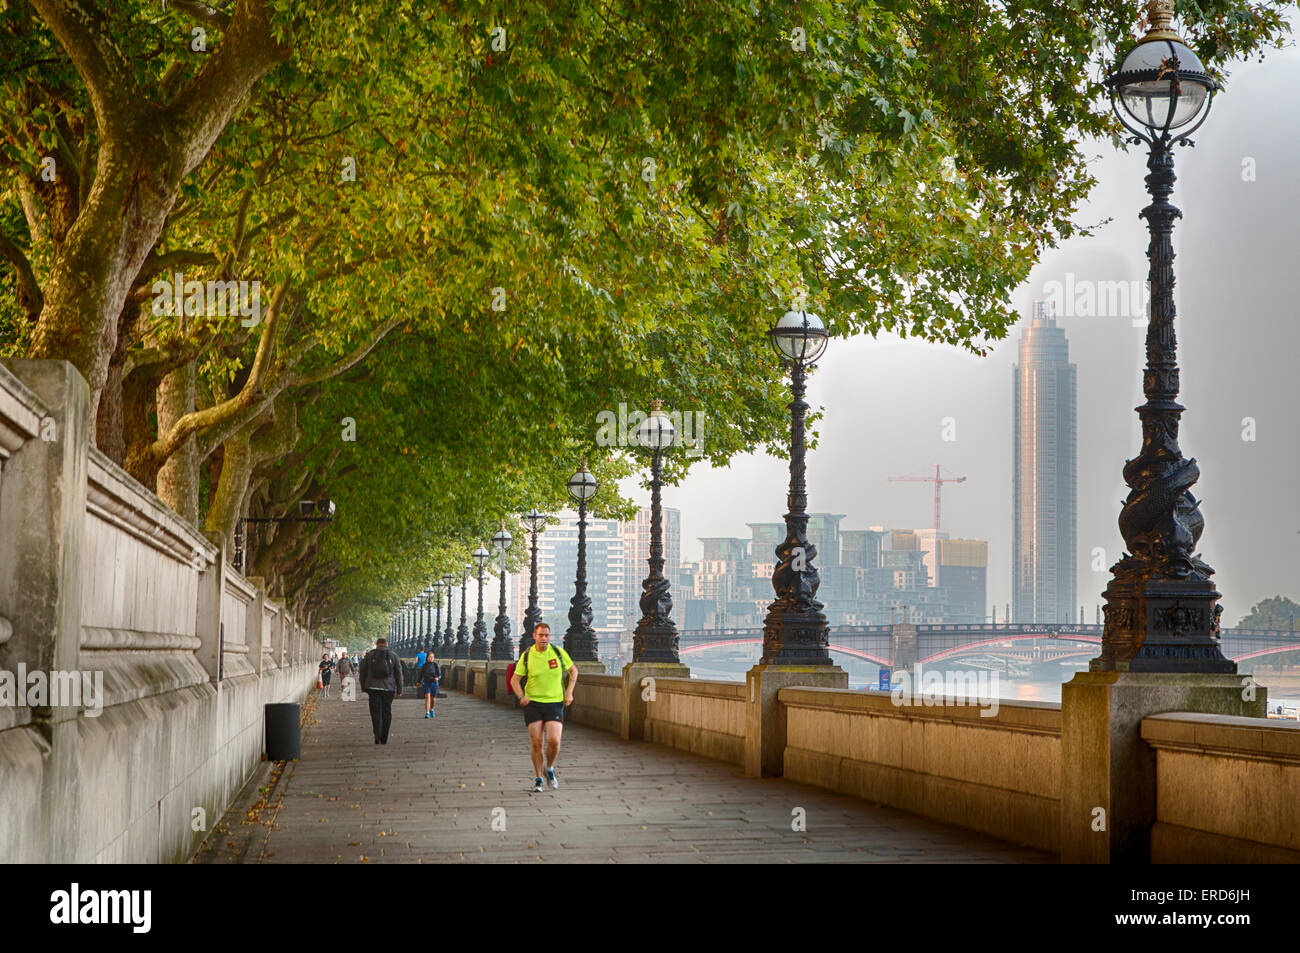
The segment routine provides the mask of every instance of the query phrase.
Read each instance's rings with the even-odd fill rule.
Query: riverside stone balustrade
[[[82,686],[102,684],[102,695],[75,703],[0,706],[0,862],[155,862],[187,860],[261,760],[265,703],[302,700],[313,684],[320,645],[253,581],[229,569],[219,549],[89,444],[87,385],[68,363],[49,361],[2,361],[0,365],[0,618],[0,669],[81,674]]]
[[[1069,819],[1062,817],[1065,756],[1061,704],[999,701],[995,712],[987,705],[896,704],[891,694],[792,685],[776,692],[784,744],[783,771],[786,778],[883,804],[1043,850],[1061,853]],[[1154,821],[1147,832],[1152,862],[1298,862],[1300,852],[1300,722],[1179,712],[1148,716],[1141,721],[1141,744],[1154,755]],[[568,720],[608,731],[619,730],[631,691],[644,701],[645,718],[641,738],[737,765],[743,764],[747,732],[754,723],[756,701],[743,683],[660,677],[650,684],[630,683],[620,676],[582,674]],[[496,703],[513,705],[501,671],[494,672]],[[466,661],[446,663],[449,676]]]

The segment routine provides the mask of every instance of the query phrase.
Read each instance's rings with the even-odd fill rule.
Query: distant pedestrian
[[[416,654],[416,672],[418,673],[422,668],[427,658],[428,654],[423,648]]]
[[[393,698],[402,694],[402,670],[400,660],[389,650],[386,638],[378,638],[375,647],[363,657],[359,667],[362,690],[369,695],[369,705],[376,744],[387,744],[392,719],[391,709]]]
[[[533,790],[536,794],[544,791],[544,775],[554,790],[559,788],[554,768],[560,748],[565,706],[573,704],[578,672],[571,659],[562,648],[550,644],[551,631],[549,625],[543,622],[536,625],[533,632],[534,644],[523,652],[516,663],[511,679],[512,692],[523,709],[531,744],[531,756],[536,775]]]
[[[435,718],[434,708],[441,675],[440,667],[436,661],[434,654],[431,650],[419,669],[418,676],[420,687],[420,693],[425,697],[425,718]]]
[[[343,701],[352,700],[353,694],[350,698],[349,684],[353,677],[355,672],[355,666],[349,657],[345,655],[339,659],[336,668],[341,683]]]
[[[328,654],[324,654],[318,666],[319,680],[323,693],[323,697],[329,697],[329,693],[333,663]]]

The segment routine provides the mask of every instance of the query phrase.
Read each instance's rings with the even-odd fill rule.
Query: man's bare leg
[[[555,776],[554,770],[561,744],[562,722],[546,722],[545,738],[546,742],[546,777],[552,788],[558,789],[559,783]]]
[[[538,721],[528,724],[531,746],[531,753],[532,761],[535,771],[535,778],[541,778],[544,774],[543,737],[543,729],[546,723]]]

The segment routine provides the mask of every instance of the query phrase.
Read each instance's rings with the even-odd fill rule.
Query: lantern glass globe
[[[1182,41],[1162,38],[1140,43],[1129,52],[1112,80],[1121,106],[1132,119],[1158,136],[1189,124],[1200,115],[1215,84],[1208,76],[1199,58]]]
[[[770,343],[779,356],[785,361],[806,366],[816,361],[825,351],[829,334],[818,315],[803,311],[788,311],[769,332]]]

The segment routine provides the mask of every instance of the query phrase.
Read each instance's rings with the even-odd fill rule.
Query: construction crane
[[[967,477],[963,476],[946,478],[941,476],[940,465],[936,463],[934,476],[902,476],[889,478],[889,483],[902,482],[923,482],[927,483],[934,482],[934,528],[937,540],[940,525],[941,487],[943,483],[948,482],[960,483],[966,481]]]

